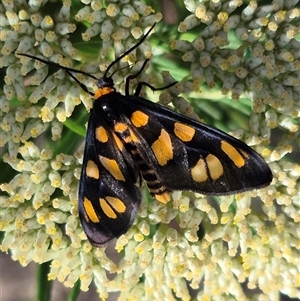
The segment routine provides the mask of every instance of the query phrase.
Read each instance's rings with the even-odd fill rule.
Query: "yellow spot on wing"
[[[101,163],[110,174],[117,180],[124,181],[125,183],[125,178],[120,169],[116,161],[112,159],[107,158],[100,155],[99,154],[99,159]]]
[[[195,132],[195,129],[187,125],[183,124],[179,122],[175,122],[174,127],[174,132],[176,136],[180,139],[185,142],[187,142],[191,141],[194,136]]]
[[[199,159],[196,165],[192,168],[191,169],[191,175],[194,181],[199,182],[205,182],[208,178],[206,166],[205,162],[203,159]]]
[[[117,132],[121,133],[127,130],[128,128],[129,127],[125,124],[120,122],[118,123],[116,123],[114,127],[114,130]]]
[[[210,175],[213,180],[216,180],[222,176],[224,171],[223,167],[221,163],[217,157],[211,154],[210,154],[205,158],[209,172]]]
[[[119,138],[115,133],[113,133],[113,137],[117,146],[120,151],[122,151],[123,147],[123,143],[122,142]]]
[[[88,160],[86,168],[86,174],[87,176],[95,179],[99,179],[100,175],[98,167],[95,162],[91,161],[93,160]]]
[[[139,127],[144,126],[148,123],[149,117],[149,116],[144,113],[140,111],[136,111],[132,113],[131,120],[135,127]]]
[[[235,165],[239,168],[243,167],[245,165],[245,161],[241,154],[239,153],[237,149],[227,142],[223,140],[221,142],[221,148],[226,155],[230,158]]]
[[[100,126],[96,128],[95,135],[97,140],[102,143],[106,143],[108,140],[108,136],[106,131],[104,127]]]
[[[160,135],[157,140],[153,143],[151,147],[157,160],[159,164],[159,165],[163,166],[166,165],[169,160],[173,159],[173,149],[171,139],[168,133],[163,129],[162,128]]]
[[[126,205],[123,202],[123,201],[117,198],[109,196],[108,197],[107,195],[106,200],[110,205],[113,208],[118,212],[120,213],[124,213],[126,209]]]
[[[105,199],[101,198],[98,200],[100,201],[100,205],[102,209],[106,216],[110,217],[108,218],[116,219],[117,217],[116,213],[115,213],[111,207],[107,202]]]
[[[90,200],[85,197],[83,203],[83,204],[86,214],[90,221],[92,221],[94,223],[99,223],[99,221],[100,221],[98,217]]]
[[[134,134],[132,130],[130,130],[130,140],[135,143],[138,143],[139,141],[138,137]]]

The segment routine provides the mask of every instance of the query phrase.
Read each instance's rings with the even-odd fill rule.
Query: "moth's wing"
[[[141,195],[139,190],[135,185],[139,176],[137,169],[130,155],[126,150],[120,140],[113,134],[102,115],[104,115],[93,108],[91,113],[88,125],[84,155],[79,191],[79,214],[82,225],[89,240],[93,245],[98,246],[104,245],[114,238],[118,237],[129,229],[133,222],[141,201]]]
[[[260,188],[268,185],[272,180],[272,174],[268,165],[261,156],[243,142],[221,131],[184,116],[164,107],[146,100],[140,97],[133,96],[127,98],[122,107],[123,114],[128,117],[127,123],[131,123],[132,130],[139,140],[137,146],[145,161],[156,174],[159,181],[169,190],[191,190],[205,194],[225,195]]]

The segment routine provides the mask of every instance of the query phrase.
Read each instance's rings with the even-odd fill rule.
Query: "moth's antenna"
[[[157,24],[155,23],[154,23],[144,36],[132,47],[129,49],[124,53],[116,59],[111,63],[110,64],[107,68],[103,76],[104,79],[107,78],[107,74],[112,67],[123,58],[135,49],[144,42],[147,37],[155,26]],[[109,76],[110,77],[113,75]]]
[[[58,69],[62,69],[71,72],[82,74],[86,76],[90,77],[96,80],[98,80],[98,78],[90,74],[80,70],[78,70],[71,68],[63,66],[60,65],[54,62],[48,61],[45,60],[38,57],[33,56],[33,55],[21,53],[17,53],[17,55],[19,55],[31,58],[46,64],[47,65],[49,65],[57,67]]]
[[[59,69],[63,69],[67,71],[72,72],[82,74],[91,78],[98,80],[98,78],[92,75],[80,70],[78,70],[71,68],[62,66],[54,62],[48,61],[45,60],[38,57],[33,56],[33,55],[21,53],[17,53],[17,55],[28,57],[36,60],[48,65],[54,66],[58,68]],[[111,76],[107,77],[107,74],[112,67],[123,58],[135,49],[144,42],[144,41],[150,33],[154,27],[155,27],[156,23],[154,23],[144,36],[139,40],[137,44],[136,44],[111,63],[110,63],[105,72],[103,76],[104,80],[105,78],[109,78],[114,74],[113,72]]]

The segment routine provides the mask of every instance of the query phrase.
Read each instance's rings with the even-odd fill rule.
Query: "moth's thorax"
[[[106,95],[110,93],[115,92],[115,88],[110,86],[105,86],[107,87],[102,87],[97,89],[94,95],[94,96],[96,100],[102,96]]]

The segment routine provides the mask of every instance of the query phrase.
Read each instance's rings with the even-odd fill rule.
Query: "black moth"
[[[125,96],[115,90],[112,75],[107,75],[110,69],[118,62],[141,44],[147,37],[156,24],[154,24],[135,46],[131,48],[109,65],[103,77],[99,79],[84,72],[70,68],[62,67],[55,63],[46,61],[27,54],[20,54],[63,69],[88,93],[95,97],[94,105],[89,118],[79,192],[79,214],[82,225],[89,240],[94,246],[102,246],[124,233],[131,227],[141,202],[141,193],[136,184],[141,182],[142,178],[146,182],[151,194],[160,202],[167,203],[170,199],[170,191],[175,190],[190,190],[204,194],[225,195],[256,189],[269,185],[272,180],[272,174],[268,165],[257,153],[240,140],[236,139],[221,131],[179,114],[167,108],[149,101],[139,96],[142,86],[146,85],[153,90],[159,90],[144,82],[138,84],[135,95],[129,95],[129,81],[141,73],[146,64],[147,59],[138,74],[129,76],[126,81]],[[84,74],[97,80],[97,91],[92,93],[76,79],[72,72]]]

